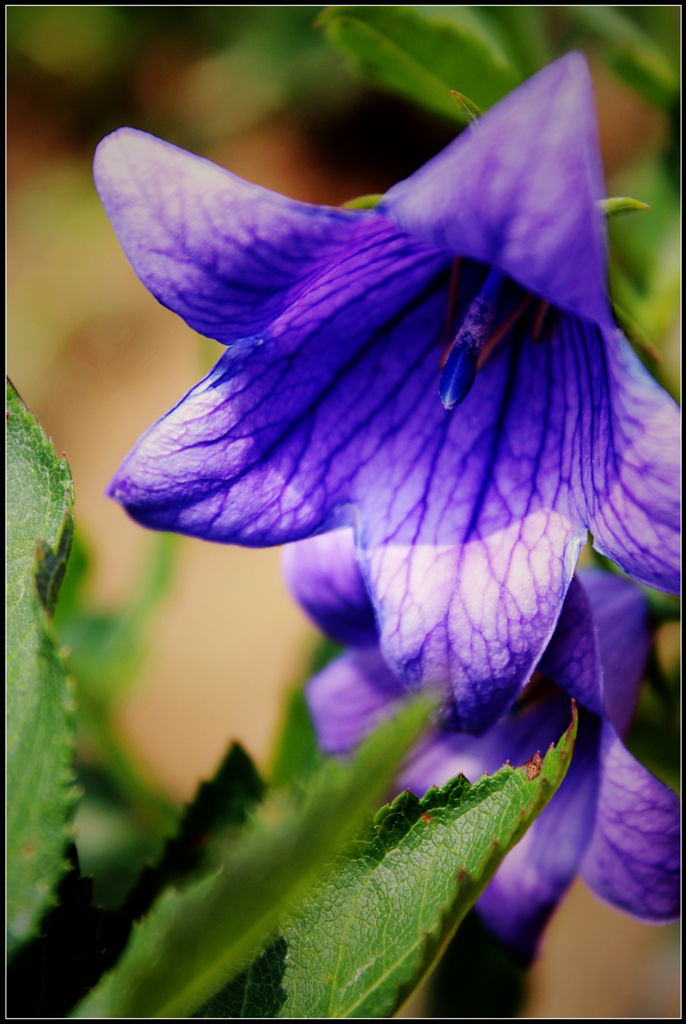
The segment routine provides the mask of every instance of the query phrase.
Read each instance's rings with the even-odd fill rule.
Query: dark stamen
[[[443,350],[440,363],[440,368],[443,369],[454,342],[452,334],[453,321],[456,308],[459,284],[460,268],[462,260],[459,256],[453,261],[449,286],[448,307],[444,329],[442,337],[443,341]]]
[[[496,329],[487,339],[481,351],[477,364],[477,370],[480,370],[488,360],[498,344],[512,328],[531,301],[531,296],[526,295],[521,301],[516,308]]]

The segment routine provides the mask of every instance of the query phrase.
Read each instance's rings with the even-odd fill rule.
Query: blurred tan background
[[[439,148],[452,134],[449,127],[422,117],[356,82],[310,27],[316,7],[288,21],[288,8],[248,8],[256,18],[219,7],[228,23],[219,39],[216,16],[191,32],[191,13],[170,15],[171,8],[150,8],[138,18],[120,8],[46,8],[9,9],[8,243],[9,247],[8,371],[17,389],[71,465],[76,485],[76,515],[97,556],[90,598],[97,604],[117,603],[129,594],[151,539],[102,493],[112,473],[139,435],[197,381],[219,354],[219,345],[194,335],[179,319],[156,303],[134,276],[103,213],[91,183],[92,149],[100,136],[128,121],[190,147],[247,178],[304,200],[338,204],[356,195],[381,191]],[[279,550],[247,550],[182,539],[172,591],[152,627],[147,665],[121,712],[121,731],[159,786],[176,800],[190,797],[198,781],[211,775],[231,739],[238,738],[262,765],[277,728],[281,694],[303,674],[316,634],[287,596],[281,579]],[[673,929],[647,928],[600,904],[577,882],[552,923],[522,1017],[678,1017],[678,950]],[[666,129],[661,117],[597,65],[596,76],[604,153],[609,173],[620,172],[637,153],[661,145]],[[290,51],[281,38],[288,23],[294,38]],[[384,123],[383,144],[373,138]]]

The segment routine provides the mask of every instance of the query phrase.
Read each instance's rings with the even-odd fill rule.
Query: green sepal
[[[344,208],[351,209],[358,209],[367,210],[376,208],[384,197],[383,194],[370,194],[351,199],[343,204]]]
[[[483,111],[465,95],[455,90],[451,90],[450,94],[453,99],[459,106],[466,122],[469,123],[477,119],[482,116]]]
[[[650,210],[650,205],[633,198],[624,196],[622,197],[610,197],[598,201],[598,206],[603,213],[607,216],[613,216],[621,213]]]

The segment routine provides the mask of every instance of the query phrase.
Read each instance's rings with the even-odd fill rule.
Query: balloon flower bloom
[[[391,188],[373,209],[343,209],[300,203],[242,180],[209,162],[137,130],[121,129],[100,142],[95,161],[96,186],[124,250],[144,285],[193,329],[227,346],[213,370],[143,435],[113,477],[109,492],[141,525],[221,542],[261,546],[290,542],[344,526],[353,526],[357,564],[374,609],[384,660],[403,685],[441,687],[450,703],[456,727],[483,732],[513,704],[548,648],[589,529],[596,547],[637,580],[668,591],[678,588],[678,412],[673,402],[644,369],[615,325],[607,295],[604,195],[590,77],[583,57],[571,53],[547,67],[507,96],[418,171]]]

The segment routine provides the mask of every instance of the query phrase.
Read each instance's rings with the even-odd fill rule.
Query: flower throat
[[[533,295],[526,293],[504,319],[497,323],[498,314],[505,304],[502,300],[505,288],[512,285],[510,281],[501,271],[491,269],[477,295],[470,304],[457,332],[448,342],[443,351],[440,364],[441,372],[439,387],[441,402],[446,410],[452,410],[467,397],[473,385],[477,372],[486,362],[498,344],[509,332],[532,303]],[[455,259],[450,282],[449,305],[446,327],[450,330],[455,308],[459,279],[460,259]],[[541,299],[537,307],[532,328],[532,338],[538,341],[549,304]]]

